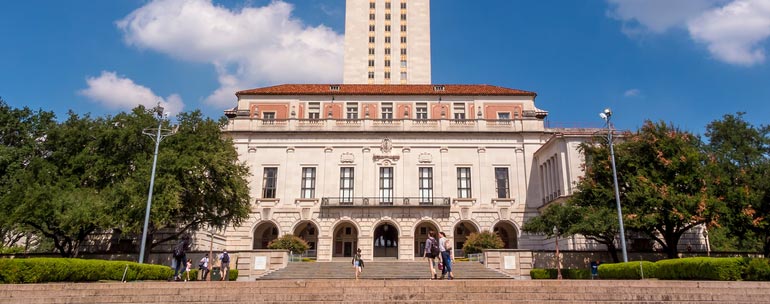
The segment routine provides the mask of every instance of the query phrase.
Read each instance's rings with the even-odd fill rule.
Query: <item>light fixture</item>
[[[612,139],[612,126],[610,120],[611,120],[612,112],[608,107],[601,113],[598,115],[606,122],[608,133],[608,143],[610,148],[611,156],[611,161],[613,177],[615,195],[617,212],[618,213],[619,229],[623,258],[624,262],[628,262],[627,250],[625,236],[622,212],[620,200],[616,166],[614,152],[614,145]]]

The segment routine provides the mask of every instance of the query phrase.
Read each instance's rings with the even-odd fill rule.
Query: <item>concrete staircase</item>
[[[738,282],[704,282],[647,280],[643,281],[573,280],[554,281],[528,280],[467,280],[441,281],[419,280],[266,280],[250,282],[167,282],[115,283],[69,283],[14,285],[0,285],[0,304],[33,304],[96,303],[112,304],[125,303],[286,303],[309,304],[350,303],[438,304],[471,303],[576,303],[580,304],[597,303],[729,303],[733,304],[770,303],[770,283]]]
[[[289,263],[286,268],[268,274],[258,279],[280,280],[293,279],[349,279],[354,278],[354,268],[350,262],[328,262],[306,263]],[[430,279],[430,273],[429,266],[427,261],[404,262],[400,261],[389,261],[385,262],[366,262],[360,279],[399,279],[403,280],[416,279]],[[510,277],[501,273],[486,268],[478,262],[455,262],[452,267],[456,279],[505,279]]]

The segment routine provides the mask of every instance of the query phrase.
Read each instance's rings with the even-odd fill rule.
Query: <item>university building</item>
[[[488,85],[431,84],[429,0],[347,0],[344,80],[342,84],[288,84],[237,91],[237,106],[225,113],[230,119],[224,133],[232,138],[241,160],[249,166],[252,210],[249,220],[238,227],[230,227],[217,236],[217,243],[231,251],[261,249],[280,235],[293,234],[304,238],[311,246],[309,254],[322,262],[350,256],[360,247],[366,260],[387,259],[412,260],[421,256],[428,230],[444,231],[454,243],[459,256],[464,241],[472,233],[487,230],[499,233],[507,248],[533,249],[554,248],[541,237],[521,233],[521,226],[544,206],[568,197],[582,172],[583,159],[577,148],[580,143],[590,140],[597,130],[547,128],[544,121],[549,113],[535,106],[537,93]],[[562,249],[593,248],[582,240],[563,244]]]

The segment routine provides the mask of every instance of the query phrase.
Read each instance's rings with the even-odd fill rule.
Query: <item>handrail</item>
[[[325,197],[321,199],[321,207],[376,207],[381,206],[385,207],[396,206],[405,207],[403,206],[416,207],[445,206],[450,206],[451,202],[450,198],[446,197],[364,197]]]

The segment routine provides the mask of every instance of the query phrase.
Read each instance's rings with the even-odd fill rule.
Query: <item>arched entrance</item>
[[[314,222],[306,221],[302,222],[295,228],[294,235],[306,241],[309,246],[308,251],[304,252],[304,256],[313,257],[317,257],[317,252],[316,248],[318,241],[318,229]]]
[[[435,235],[437,235],[439,231],[438,227],[434,224],[430,222],[420,222],[416,227],[414,233],[414,251],[415,257],[422,257],[424,254],[425,243],[428,238],[429,231],[434,231]]]
[[[395,226],[389,223],[384,223],[378,226],[377,226],[374,232],[373,249],[374,257],[398,258],[398,253],[399,231]]]
[[[494,226],[493,230],[503,241],[505,245],[504,248],[507,249],[518,249],[517,230],[515,226],[509,222],[501,221]]]
[[[464,252],[461,251],[467,239],[471,234],[479,232],[475,225],[469,221],[460,221],[455,225],[454,230],[454,247],[456,256],[464,256]]]
[[[259,224],[254,231],[253,240],[253,249],[267,249],[269,243],[278,237],[278,229],[274,223],[270,222],[264,222]]]
[[[356,250],[358,245],[357,243],[358,239],[358,230],[352,223],[348,222],[343,222],[336,227],[334,231],[334,244],[333,253],[332,257],[352,257]]]

